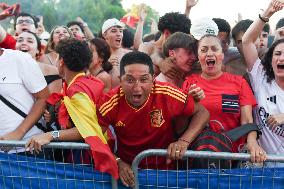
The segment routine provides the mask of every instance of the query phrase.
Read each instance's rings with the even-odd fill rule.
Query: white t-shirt
[[[284,154],[284,124],[279,126],[275,130],[270,130],[266,123],[266,120],[269,115],[273,115],[281,113],[284,113],[284,92],[277,84],[274,79],[271,83],[267,83],[267,78],[264,73],[263,66],[259,58],[254,65],[252,70],[249,72],[251,84],[254,91],[256,99],[258,104],[254,110],[254,112],[256,123],[262,126],[262,134],[259,140],[260,144],[265,151],[269,154]],[[276,164],[272,163],[270,164],[273,166]],[[284,164],[280,165],[284,167]]]
[[[22,52],[8,49],[3,49],[4,51],[0,58],[0,94],[4,97],[11,103],[18,108],[27,114],[28,114],[32,107],[35,101],[32,95],[34,93],[36,93],[44,89],[47,85],[43,75],[38,65],[34,59],[27,53]],[[0,134],[1,136],[15,130],[24,119],[23,117],[22,117],[11,109],[5,104],[0,100]],[[42,133],[43,132],[34,125],[26,134],[23,138],[23,140],[27,140],[32,136],[36,134]]]

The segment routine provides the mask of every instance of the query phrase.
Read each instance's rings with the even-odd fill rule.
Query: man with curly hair
[[[176,32],[182,32],[188,34],[190,33],[191,22],[189,18],[185,15],[177,12],[170,12],[172,13],[167,13],[159,19],[158,26],[159,31],[163,33],[162,34],[158,40],[154,42],[150,43],[142,43],[139,47],[139,51],[143,52],[147,54],[152,58],[155,68],[155,75],[159,74],[161,72],[163,73],[171,78],[175,78],[181,75],[176,67],[170,62],[164,60],[162,49],[163,49],[163,45],[170,35]]]
[[[42,145],[50,143],[52,141],[77,141],[83,138],[91,147],[92,156],[94,156],[95,166],[98,170],[110,173],[116,178],[118,179],[117,164],[98,123],[96,111],[96,104],[102,93],[103,93],[104,85],[101,81],[94,77],[85,75],[85,70],[89,68],[90,63],[92,60],[92,53],[88,46],[87,42],[72,38],[62,39],[56,47],[56,51],[59,55],[59,59],[58,70],[60,75],[65,81],[63,88],[63,92],[59,94],[54,93],[48,98],[47,103],[55,106],[59,104],[58,110],[55,111],[58,112],[57,120],[62,130],[49,132],[34,136],[27,142],[26,147],[37,152],[42,151]],[[45,118],[50,117],[49,112],[45,111]]]

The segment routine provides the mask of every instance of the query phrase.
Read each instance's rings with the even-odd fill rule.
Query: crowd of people
[[[8,151],[11,153],[22,153],[28,150],[41,153],[42,146],[53,141],[80,141],[84,139],[89,144],[88,137],[94,130],[103,141],[107,141],[116,159],[121,181],[125,186],[134,186],[134,174],[131,168],[131,164],[136,155],[147,149],[167,149],[168,158],[149,159],[146,166],[143,161],[141,167],[165,169],[176,167],[172,160],[180,160],[192,143],[204,129],[208,127],[215,132],[228,131],[247,123],[257,123],[261,129],[262,135],[258,136],[255,130],[233,143],[232,152],[243,152],[246,148],[251,155],[251,161],[268,166],[272,165],[265,162],[267,154],[284,155],[284,42],[284,17],[279,20],[273,33],[269,25],[269,19],[274,13],[283,9],[284,3],[279,0],[272,0],[255,21],[247,19],[239,21],[232,29],[229,23],[223,18],[201,18],[192,23],[190,19],[190,9],[196,5],[196,0],[186,0],[185,14],[175,12],[167,13],[160,18],[157,27],[158,31],[143,36],[143,26],[147,13],[142,10],[135,35],[127,30],[125,24],[115,18],[108,19],[102,24],[100,35],[94,35],[86,23],[80,18],[65,25],[55,26],[50,33],[44,31],[43,19],[37,19],[29,13],[21,12],[15,16],[14,35],[10,34],[0,25],[0,113],[1,117],[0,140],[27,140],[26,148]],[[111,138],[106,135],[115,135],[116,148],[113,147]],[[20,114],[3,100],[7,101],[25,114]],[[8,7],[0,2],[0,8],[4,9]],[[55,124],[57,129],[47,128]],[[273,42],[269,43],[267,38],[273,38]],[[0,15],[1,20],[9,18]],[[280,162],[277,166],[283,166]]]

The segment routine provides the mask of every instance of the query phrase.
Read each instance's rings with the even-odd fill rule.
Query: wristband
[[[185,139],[181,138],[178,139],[178,140],[188,143],[189,146],[190,142]]]
[[[269,18],[267,17],[262,17],[260,13],[259,15],[259,19],[263,21],[265,23],[269,22]]]

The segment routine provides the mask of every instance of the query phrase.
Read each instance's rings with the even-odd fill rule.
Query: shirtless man
[[[111,55],[109,59],[109,62],[113,65],[113,69],[110,72],[112,79],[112,87],[115,87],[119,85],[120,81],[119,82],[119,77],[120,73],[119,68],[120,61],[123,55],[130,51],[123,48],[122,49],[122,44],[123,32],[124,24],[118,20],[114,18],[105,21],[102,27],[102,35],[103,37],[110,47]]]

